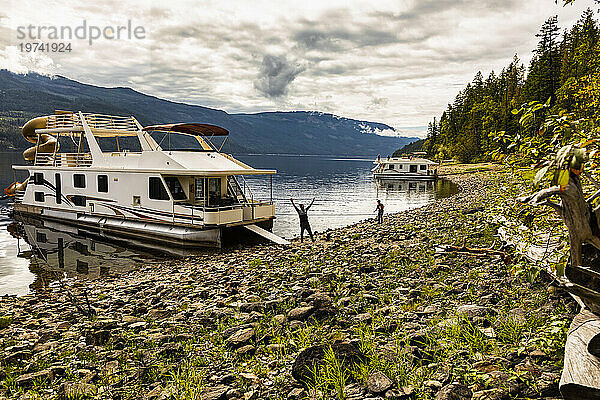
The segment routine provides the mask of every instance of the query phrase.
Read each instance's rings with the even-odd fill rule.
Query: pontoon
[[[272,177],[277,171],[255,169],[222,152],[212,141],[219,137],[227,139],[228,130],[214,125],[190,123],[143,126],[132,116],[125,117],[77,112],[57,112],[53,115],[31,119],[22,129],[24,137],[35,145],[24,152],[24,157],[31,165],[13,166],[13,170],[28,170],[29,178],[23,183],[16,182],[6,189],[6,194],[14,196],[14,214],[32,215],[61,221],[108,233],[191,246],[204,245],[220,247],[227,236],[259,234],[275,241],[283,241],[270,233],[275,215],[275,209],[272,199]],[[244,175],[266,175],[270,177],[271,197],[268,201],[255,199],[244,179]],[[186,142],[185,150],[173,146],[175,141]]]

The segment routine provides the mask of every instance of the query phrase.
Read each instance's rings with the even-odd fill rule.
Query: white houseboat
[[[430,160],[413,155],[405,157],[395,157],[383,159],[379,157],[374,161],[375,167],[371,170],[375,179],[401,179],[420,180],[418,179],[432,180],[436,179],[437,175],[436,163]]]
[[[202,245],[220,247],[226,236],[259,234],[277,242],[284,241],[270,232],[275,214],[271,188],[271,199],[261,201],[254,198],[243,179],[244,175],[266,175],[271,177],[277,171],[255,169],[220,151],[211,140],[217,137],[227,138],[228,130],[217,126],[197,123],[183,123],[142,127],[133,116],[128,117],[68,112],[57,112],[53,115],[31,119],[22,129],[24,137],[35,145],[24,152],[24,157],[31,165],[13,166],[13,170],[28,170],[29,178],[23,183],[16,182],[4,191],[14,197],[15,216],[21,214],[56,220],[111,234],[126,235],[140,239],[193,246]],[[183,150],[172,150],[171,144],[176,138],[185,140],[196,148]]]

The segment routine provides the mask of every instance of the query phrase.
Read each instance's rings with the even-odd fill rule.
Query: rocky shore
[[[134,272],[88,281],[70,279],[24,297],[0,298],[1,399],[204,399],[208,400],[295,399],[434,399],[438,400],[560,398],[558,388],[566,331],[577,305],[544,275],[499,243],[492,217],[513,200],[505,194],[518,183],[508,170],[485,168],[451,177],[461,188],[461,193],[421,208],[387,217],[381,226],[369,220],[347,227],[318,234],[316,244],[294,242],[289,246],[264,245],[145,266]],[[458,250],[464,247],[494,249],[476,254]]]

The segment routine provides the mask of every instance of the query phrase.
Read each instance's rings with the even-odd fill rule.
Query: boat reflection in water
[[[8,226],[8,231],[15,237],[26,242],[30,246],[20,246],[18,257],[30,259],[30,270],[35,274],[36,278],[31,287],[44,287],[66,276],[90,279],[123,273],[145,264],[161,262],[174,256],[181,256],[191,255],[189,250],[173,248],[152,246],[142,242],[136,243],[129,238],[126,243],[115,238],[111,238],[106,236],[100,237],[72,226],[45,220],[23,220],[14,222]]]
[[[458,186],[453,182],[445,179],[427,180],[416,180],[392,178],[393,179],[379,178],[374,179],[377,190],[377,196],[385,195],[388,196],[401,193],[409,197],[414,194],[416,196],[430,196],[436,198],[443,198],[448,197],[458,192]]]

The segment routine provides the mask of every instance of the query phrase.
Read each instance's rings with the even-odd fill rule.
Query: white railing
[[[95,129],[101,129],[122,130],[136,132],[138,128],[133,117],[114,116],[99,114],[83,114],[86,122],[90,128]]]
[[[100,114],[84,113],[83,116],[88,126],[92,129],[106,129],[132,131],[134,132],[138,130],[137,126],[133,117],[129,116],[116,116]],[[46,127],[47,129],[68,128],[80,128],[83,126],[78,113],[66,113],[48,116]]]
[[[34,165],[39,166],[71,167],[88,167],[92,165],[92,157],[90,153],[59,153],[55,154],[43,153],[38,153],[35,158]]]
[[[78,114],[70,113],[63,114],[59,114],[53,115],[48,116],[46,126],[47,129],[68,128],[81,128],[81,123],[79,120]]]

